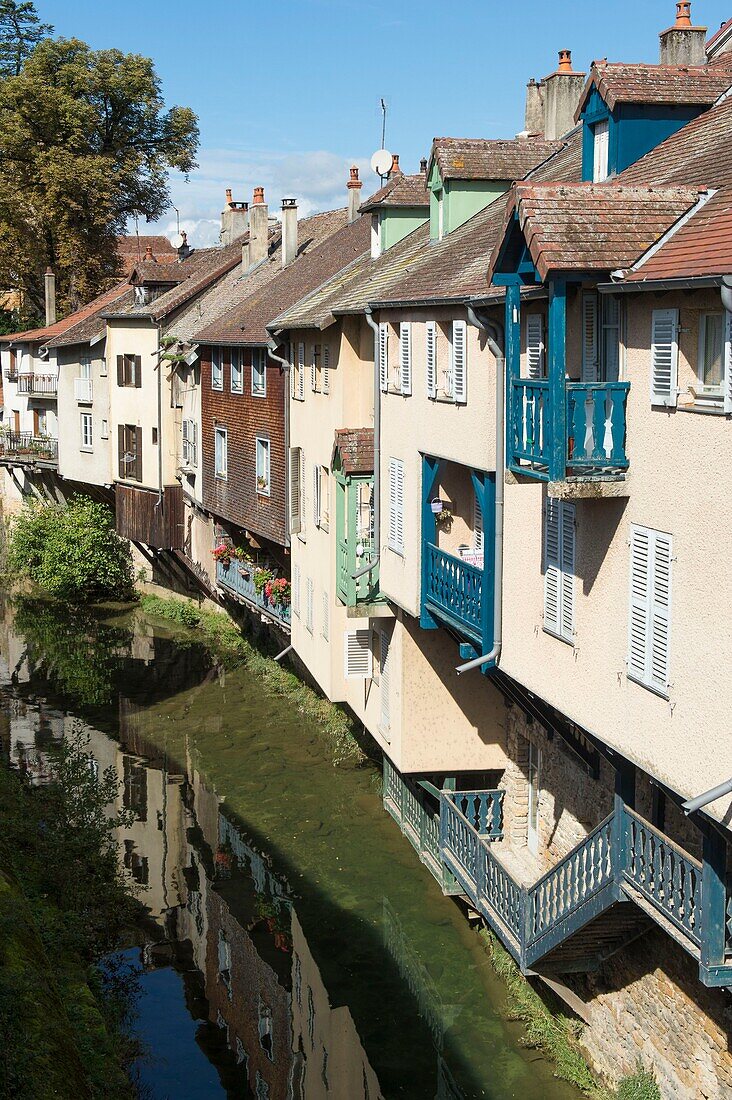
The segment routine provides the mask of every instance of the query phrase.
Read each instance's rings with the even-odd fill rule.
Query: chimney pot
[[[268,209],[264,199],[264,187],[254,187],[253,202],[249,212],[249,262],[253,264],[265,259],[268,253]]]
[[[359,170],[357,166],[353,165],[350,169],[350,177],[347,182],[348,198],[348,219],[349,223],[355,221],[358,216],[358,211],[360,203],[360,193],[362,186],[362,182],[359,178]]]
[[[689,65],[694,66],[706,63],[706,27],[696,27],[691,24],[691,0],[680,0],[676,4],[676,19],[674,25],[659,34],[660,43],[659,60],[661,64],[677,66]]]
[[[153,253],[152,247],[149,243],[146,247],[145,256],[145,262],[156,262]]]
[[[680,0],[676,4],[676,17],[675,28],[682,28],[691,27],[691,4],[690,0]]]
[[[427,174],[428,161],[426,157],[422,157],[420,161],[420,170],[423,175]]]
[[[547,140],[556,140],[564,136],[574,125],[574,116],[584,84],[585,73],[573,70],[570,49],[561,49],[559,53],[558,69],[538,85],[538,99],[543,101],[544,133]],[[527,101],[532,99],[531,90],[527,87]],[[538,106],[534,101],[531,106],[538,111]],[[526,125],[527,130],[534,129]]]
[[[227,188],[225,193],[226,195],[226,203],[231,206],[232,200],[232,190],[231,188]]]
[[[253,191],[253,205],[264,204],[264,187],[255,187]]]
[[[560,50],[558,55],[559,59],[558,72],[572,72],[571,51],[567,49]]]
[[[399,154],[392,154],[392,164],[389,170],[388,175],[390,177],[397,174],[403,174],[399,164]]]

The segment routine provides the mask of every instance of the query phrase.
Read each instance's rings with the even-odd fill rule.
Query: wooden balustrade
[[[625,856],[622,876],[642,894],[647,900],[697,945],[701,944],[702,864],[687,853],[638,815],[626,808],[624,812],[624,827],[623,844]]]
[[[462,629],[477,645],[482,643],[483,624],[484,570],[446,552],[429,542],[424,542],[426,588],[423,595],[428,607],[447,618],[448,622]]]
[[[526,473],[532,472],[543,479],[548,476],[551,440],[550,401],[549,381],[545,379],[518,378],[512,381],[509,397],[510,404],[509,411],[511,430],[509,437],[512,441],[512,453],[509,457],[509,464],[522,467]]]

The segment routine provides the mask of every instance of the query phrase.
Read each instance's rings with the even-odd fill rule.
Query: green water
[[[45,606],[6,611],[3,644],[5,696],[11,699],[8,740],[14,763],[41,769],[44,744],[63,735],[71,714],[84,718],[99,767],[115,766],[123,781],[121,798],[140,818],[120,839],[120,852],[150,912],[149,946],[140,967],[151,980],[140,1010],[140,1031],[153,1055],[141,1074],[153,1098],[236,1096],[351,1099],[473,1097],[569,1100],[579,1093],[554,1078],[548,1062],[520,1045],[520,1029],[504,1017],[505,990],[493,971],[485,950],[455,901],[445,897],[382,806],[378,771],[370,764],[334,764],[326,736],[281,698],[268,695],[244,669],[223,672],[195,641],[137,613],[114,611],[62,621]]]

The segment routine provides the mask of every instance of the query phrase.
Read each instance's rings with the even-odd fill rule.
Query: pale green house
[[[372,221],[371,255],[376,258],[426,222],[429,216],[429,193],[426,186],[426,176],[424,171],[413,175],[406,175],[400,170],[396,156],[387,182],[361,205],[360,214],[370,213]]]

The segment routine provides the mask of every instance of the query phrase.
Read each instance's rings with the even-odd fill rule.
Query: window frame
[[[224,376],[225,374],[223,356],[223,348],[219,346],[211,348],[211,387],[212,391],[223,392],[224,386]],[[220,378],[217,385],[215,378]]]
[[[268,497],[271,495],[271,439],[267,436],[257,435],[255,439],[255,482],[257,495]],[[265,456],[266,478],[266,487],[260,487],[260,478],[265,479],[264,473],[260,473],[260,455]]]
[[[244,362],[243,349],[232,347],[230,350],[230,387],[231,393],[238,394],[243,394],[244,390]],[[237,380],[235,385],[235,374]]]
[[[593,148],[593,162],[592,183],[604,183],[610,176],[609,157],[609,147],[610,127],[608,118],[600,118],[592,126]],[[605,174],[598,174],[598,152],[602,145],[601,153],[604,164],[600,165]]]
[[[93,452],[93,414],[89,412],[80,412],[80,435],[81,437],[80,450],[86,453]],[[86,431],[85,426],[88,426],[88,442],[85,441]]]
[[[214,476],[216,480],[224,481],[228,481],[228,429],[221,425],[214,425]],[[217,444],[218,439],[223,439],[223,454],[224,458],[223,469],[219,467],[219,456]]]
[[[719,310],[702,310],[699,314],[697,358],[695,366],[695,378],[698,385],[698,395],[697,400],[701,403],[708,403],[715,406],[724,401],[726,376],[725,363],[725,356],[726,318],[724,309]],[[710,386],[703,382],[704,358],[707,322],[710,317],[716,317],[720,319],[721,333],[720,353],[721,357],[721,377],[718,386]]]
[[[251,396],[260,399],[266,398],[267,394],[267,351],[263,348],[253,348],[251,352]],[[255,386],[255,377],[259,378],[259,383]],[[255,374],[255,360],[258,365]]]

